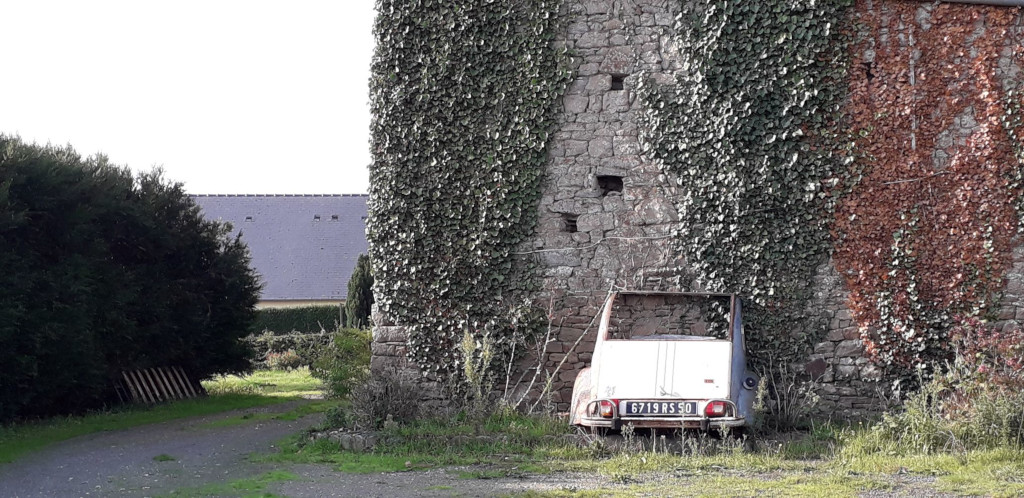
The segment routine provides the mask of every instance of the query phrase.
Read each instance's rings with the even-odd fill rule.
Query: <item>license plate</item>
[[[697,403],[692,401],[622,401],[622,415],[647,416],[676,416],[695,415],[697,412]]]

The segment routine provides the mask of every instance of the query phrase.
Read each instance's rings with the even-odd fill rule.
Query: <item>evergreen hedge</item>
[[[256,334],[268,332],[278,335],[296,333],[317,333],[323,331],[334,331],[345,324],[345,308],[334,305],[317,305],[313,306],[290,308],[268,308],[257,310],[255,319],[251,331]]]
[[[241,340],[250,330],[259,289],[246,246],[237,238],[230,238],[228,226],[201,218],[200,209],[178,184],[165,182],[159,170],[134,176],[126,169],[110,165],[104,156],[83,158],[70,147],[27,145],[17,138],[0,135],[0,398],[0,421],[78,412],[103,406],[116,398],[112,383],[121,370],[178,365],[197,378],[249,370],[251,351]]]

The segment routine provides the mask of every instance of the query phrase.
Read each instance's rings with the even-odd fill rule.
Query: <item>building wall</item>
[[[673,24],[679,8],[679,1],[582,0],[569,3],[565,44],[577,57],[576,77],[563,98],[564,111],[549,149],[549,163],[539,211],[539,225],[534,241],[520,252],[538,263],[543,290],[538,302],[550,306],[552,339],[540,355],[529,355],[520,366],[529,380],[535,368],[552,377],[551,404],[558,411],[568,411],[572,385],[578,371],[590,364],[596,330],[596,317],[610,289],[697,290],[685,262],[672,247],[672,233],[678,222],[673,200],[676,193],[671,179],[641,154],[636,120],[640,105],[634,91],[639,73],[667,85],[681,68],[677,59]],[[815,292],[809,311],[825,320],[825,329],[817,331],[822,339],[807,353],[806,363],[796,366],[806,377],[818,380],[822,411],[840,417],[859,417],[885,407],[881,372],[866,359],[859,328],[846,304],[848,293],[832,260],[823,261],[815,278]],[[404,328],[375,315],[373,370],[405,367]],[[999,311],[1000,327],[1019,327],[1024,319],[1024,248],[1018,245]],[[923,29],[930,21],[934,5],[922,4],[915,26],[903,25],[904,30]],[[959,119],[950,140],[977,132],[981,124]],[[1002,74],[1016,82],[1021,69],[1008,60],[999,62]],[[936,156],[944,154],[938,147],[956,145],[948,140],[938,140]],[[905,34],[891,33],[890,42],[901,43]],[[970,29],[985,30],[983,18]]]

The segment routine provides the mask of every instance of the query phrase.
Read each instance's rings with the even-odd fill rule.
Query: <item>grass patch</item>
[[[494,415],[477,424],[446,420],[431,420],[415,422],[409,425],[386,429],[378,433],[379,442],[372,453],[342,451],[338,444],[325,439],[310,441],[304,436],[293,437],[279,445],[280,453],[260,455],[253,458],[261,462],[332,463],[338,471],[357,473],[386,472],[417,470],[453,465],[490,464],[495,466],[492,470],[502,474],[530,472],[539,473],[550,471],[546,463],[556,454],[565,454],[567,427],[564,421],[545,417],[528,417],[510,413]]]
[[[100,432],[117,430],[178,419],[275,404],[297,399],[301,396],[318,393],[319,382],[309,374],[308,368],[291,371],[261,371],[243,379],[231,376],[203,383],[211,395],[207,397],[148,406],[134,405],[82,416],[57,417],[39,421],[27,422],[0,428],[0,463],[8,463],[27,453],[74,437]],[[327,408],[312,402],[310,407],[300,407],[280,416],[298,418],[307,414],[305,410],[319,411]],[[259,386],[258,389],[234,388],[247,382]]]
[[[178,460],[174,457],[166,454],[159,454],[161,455],[154,456],[153,459],[154,461],[161,462],[175,461]]]
[[[210,380],[202,382],[203,386],[211,395],[222,394],[255,394],[273,397],[318,397],[322,395],[323,383],[311,375],[307,366],[291,370],[261,370],[244,377],[232,375],[216,377]]]
[[[299,405],[289,411],[281,413],[248,413],[209,422],[197,427],[202,428],[208,428],[229,427],[248,424],[255,422],[271,420],[282,421],[293,421],[312,414],[321,413],[327,411],[330,407],[338,405],[337,401],[329,400],[331,401],[315,401]]]
[[[169,496],[250,496],[269,497],[280,496],[264,492],[268,484],[296,480],[300,477],[295,474],[287,471],[274,470],[252,478],[236,480],[225,483],[215,483],[193,488],[183,488],[172,492]]]

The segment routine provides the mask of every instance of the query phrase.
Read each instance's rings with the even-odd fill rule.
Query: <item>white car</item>
[[[730,428],[740,431],[750,423],[758,379],[747,367],[740,300],[736,295],[638,291],[613,293],[608,298],[603,309],[591,365],[578,373],[573,389],[571,423],[586,428],[618,429],[628,423],[637,428],[690,428],[704,430]]]

